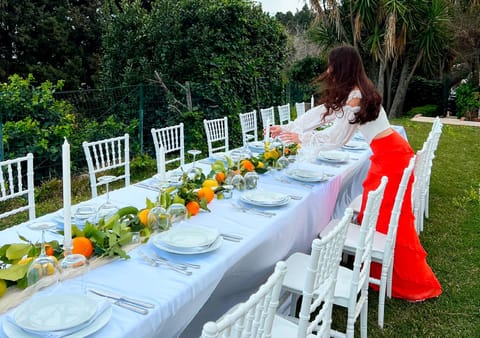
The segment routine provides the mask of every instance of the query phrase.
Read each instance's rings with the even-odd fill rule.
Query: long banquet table
[[[287,205],[270,209],[276,214],[272,218],[242,212],[232,207],[231,203],[239,198],[239,192],[234,192],[233,199],[213,200],[209,205],[211,212],[202,212],[190,218],[189,223],[218,229],[221,233],[233,233],[244,237],[240,242],[224,241],[216,251],[195,255],[178,255],[164,252],[154,246],[151,241],[136,248],[129,252],[130,260],[117,259],[108,264],[91,270],[83,276],[62,281],[55,289],[51,287],[38,292],[34,298],[53,292],[84,292],[85,286],[102,288],[153,303],[156,307],[144,316],[113,305],[112,319],[91,337],[198,337],[204,322],[216,319],[231,306],[246,299],[266,278],[272,272],[275,263],[298,251],[308,252],[312,241],[333,216],[339,217],[352,198],[361,192],[361,183],[369,166],[370,149],[350,153],[350,161],[340,166],[318,162],[303,164],[309,168],[334,175],[326,181],[307,185],[290,179],[286,183],[278,181],[277,174],[285,180],[282,173],[269,173],[261,175],[258,188],[299,196],[300,200],[291,200]],[[159,193],[134,184],[111,192],[110,199],[120,206],[132,205],[141,208],[145,207],[146,197],[153,201]],[[145,263],[139,255],[139,250],[158,253],[173,260],[202,265],[200,269],[192,269],[192,275],[186,276],[162,267],[153,267]],[[39,241],[40,233],[30,230],[24,223],[1,231],[0,245],[19,242],[18,233],[33,241]],[[197,165],[208,171],[209,165],[200,160]],[[46,240],[61,239],[57,235],[48,233]],[[41,218],[46,220],[54,219],[54,213]],[[2,324],[7,313],[0,315]],[[105,196],[99,196],[96,201],[101,201]],[[400,128],[401,133],[405,136],[404,129]],[[7,335],[1,330],[0,336]]]

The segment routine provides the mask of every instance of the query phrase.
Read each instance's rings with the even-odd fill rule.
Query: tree
[[[256,102],[255,87],[255,80],[260,78],[269,83],[280,81],[287,54],[287,38],[281,25],[274,19],[263,13],[260,7],[251,1],[239,0],[156,0],[151,3],[151,10],[145,10],[139,1],[123,1],[118,8],[111,6],[112,19],[107,18],[102,41],[104,53],[101,76],[101,86],[109,86],[135,84],[153,78],[155,71],[160,73],[165,83],[184,83],[188,81],[209,84],[203,98],[213,105],[221,104],[220,110],[224,113],[237,113],[247,105]]]
[[[100,34],[98,20],[102,0],[63,1],[59,0],[25,0],[21,1],[4,0],[0,2],[0,65],[0,81],[6,81],[10,75],[17,74],[26,77],[31,73],[38,82],[50,81],[55,82],[61,79],[65,80],[65,89],[78,89],[82,83],[93,85],[92,77],[97,71]]]
[[[452,37],[451,14],[451,8],[446,0],[433,0],[429,1],[413,0],[402,1],[398,0],[380,0],[376,1],[366,0],[336,2],[332,0],[325,1],[311,0],[312,7],[316,11],[319,18],[319,23],[314,34],[315,39],[323,46],[329,48],[340,43],[349,43],[356,47],[362,54],[367,65],[372,70],[377,69],[377,87],[384,96],[384,104],[391,117],[396,117],[400,115],[409,83],[416,70],[421,66],[430,71],[442,69],[446,66],[445,60],[451,55]]]

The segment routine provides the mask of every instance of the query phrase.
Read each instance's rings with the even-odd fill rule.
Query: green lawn
[[[424,231],[421,235],[421,240],[428,254],[428,261],[442,285],[443,293],[439,298],[421,303],[409,303],[401,300],[387,299],[385,311],[385,326],[382,331],[377,325],[377,294],[371,291],[369,301],[369,322],[368,329],[370,337],[480,337],[480,199],[479,195],[480,183],[480,128],[445,125],[433,165],[430,189],[430,218],[425,221]],[[37,216],[61,208],[61,181],[55,180],[36,190]],[[415,151],[420,149],[431,128],[431,124],[415,122],[405,119],[392,122],[404,126],[411,144]],[[73,179],[73,203],[88,199],[90,195],[88,179],[84,176]],[[155,163],[131,169],[138,176],[131,179],[134,181],[152,174],[155,169]],[[341,328],[346,320],[343,311],[336,309],[334,313],[334,326]],[[0,222],[0,229],[27,219],[25,214]],[[358,322],[356,328],[359,337]]]

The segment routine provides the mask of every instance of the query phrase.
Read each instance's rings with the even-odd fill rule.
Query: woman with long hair
[[[387,234],[389,221],[395,198],[403,173],[414,153],[407,141],[391,127],[384,109],[381,104],[382,98],[365,72],[361,58],[357,50],[350,46],[341,46],[331,50],[328,57],[328,68],[319,78],[323,88],[320,104],[289,124],[282,126],[272,126],[270,130],[273,137],[279,137],[285,142],[294,142],[316,147],[316,151],[339,148],[348,142],[358,129],[369,144],[373,153],[371,157],[371,165],[363,184],[362,209],[359,215],[361,221],[369,190],[374,190],[379,184],[382,176],[387,176],[388,180],[377,223],[377,231]],[[438,296],[443,292],[440,284],[426,261],[426,253],[420,242],[414,226],[414,218],[411,201],[412,177],[406,191],[400,215],[394,258],[392,289],[392,296],[412,301],[419,301]],[[372,263],[371,275],[379,279],[381,271],[381,265]],[[315,128],[329,122],[334,122],[331,127],[319,131]]]

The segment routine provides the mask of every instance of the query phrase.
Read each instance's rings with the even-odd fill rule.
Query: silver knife
[[[94,289],[89,288],[89,291],[100,296],[108,298],[122,302],[123,304],[127,303],[127,305],[132,305],[138,308],[138,307],[146,309],[149,308],[154,308],[154,304],[127,297],[121,296],[111,292],[102,290]],[[148,309],[147,312],[148,314]]]

